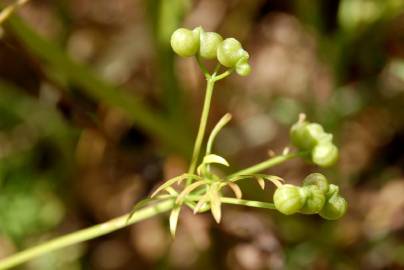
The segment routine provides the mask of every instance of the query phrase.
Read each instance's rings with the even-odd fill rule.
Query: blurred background
[[[300,160],[294,160],[267,171],[285,178],[289,183],[300,183],[308,173],[318,171],[325,173],[332,182],[339,184],[350,205],[347,215],[337,222],[328,222],[316,216],[283,216],[275,212],[225,205],[223,222],[217,226],[209,214],[195,215],[183,210],[175,241],[169,235],[166,214],[153,218],[100,238],[49,254],[23,265],[20,269],[60,270],[191,269],[404,269],[404,0],[267,0],[145,0],[31,0],[1,26],[0,33],[0,258],[53,237],[99,223],[125,213],[163,180],[185,171],[199,120],[205,83],[194,60],[175,57],[169,46],[170,35],[178,26],[194,27],[200,25],[206,30],[238,38],[250,53],[253,73],[245,79],[234,75],[216,85],[209,128],[226,112],[233,113],[233,120],[217,139],[216,152],[230,161],[235,170],[266,159],[270,151],[281,152],[288,144],[288,129],[302,111],[334,134],[341,151],[340,161],[333,169],[321,170]],[[255,183],[243,186],[247,198],[271,201],[271,186],[262,192]],[[14,3],[8,0],[0,5]]]

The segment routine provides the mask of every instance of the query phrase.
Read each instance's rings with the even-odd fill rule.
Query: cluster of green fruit
[[[274,203],[277,210],[286,215],[290,215],[295,213],[310,214],[318,214],[325,219],[330,220],[335,220],[341,218],[345,213],[347,209],[347,201],[339,195],[339,187],[333,184],[329,184],[328,181],[324,175],[317,173],[312,173],[304,179],[302,187],[288,184],[285,184],[279,187],[275,192],[273,196]]]
[[[207,60],[217,58],[220,64],[228,68],[233,69],[241,76],[246,76],[251,72],[251,68],[248,62],[249,56],[248,52],[242,48],[241,42],[234,38],[227,38],[223,40],[222,36],[214,32],[205,32],[202,27],[197,27],[192,30],[184,28],[177,29],[171,36],[171,47],[173,48],[174,52],[183,57],[197,56]]]
[[[320,124],[316,123],[312,123],[308,122],[303,119],[298,119],[300,120],[291,127],[290,134],[291,142],[297,147],[301,150],[310,152],[312,162],[321,167],[327,167],[331,166],[335,164],[338,158],[338,149],[333,143],[333,135],[325,132],[323,128]]]

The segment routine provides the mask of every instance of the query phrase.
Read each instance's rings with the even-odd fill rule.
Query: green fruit
[[[290,215],[298,212],[302,208],[305,203],[306,195],[304,191],[299,187],[289,184],[285,184],[278,188],[273,195],[273,199],[276,209],[282,213],[286,215]]]
[[[202,58],[209,59],[213,59],[217,57],[217,49],[223,40],[223,39],[219,34],[212,32],[206,32],[206,33],[201,31],[200,38],[200,43],[199,54]]]
[[[182,28],[180,28],[175,31],[174,32],[171,37],[171,46],[174,51],[174,52],[183,57],[187,57],[195,55],[198,52],[199,48],[200,39],[199,36],[199,29],[196,29],[196,31],[192,31],[188,29]]]
[[[251,72],[251,67],[248,63],[247,59],[243,58],[239,60],[236,65],[236,72],[241,76],[246,76],[250,74]]]
[[[304,214],[316,214],[320,212],[325,204],[326,198],[323,191],[317,186],[313,185],[309,185],[304,187],[303,188],[307,194],[306,196],[306,200],[304,206],[298,211]]]
[[[328,220],[336,220],[342,217],[346,212],[348,205],[347,201],[342,197],[336,194],[335,194],[329,198],[320,212],[320,216]]]
[[[325,194],[328,192],[329,186],[327,178],[322,174],[318,173],[311,173],[305,178],[303,182],[303,186],[309,186],[313,185],[316,186]]]
[[[290,137],[293,144],[297,147],[304,150],[311,150],[320,142],[324,139],[329,138],[322,128],[322,126],[316,123],[309,123],[305,121],[299,121],[291,127],[290,133]]]
[[[311,154],[313,163],[314,163],[321,167],[328,167],[334,165],[338,159],[339,154],[338,153],[338,149],[335,145],[330,142],[323,142],[314,147],[314,148]]]
[[[327,200],[332,197],[332,196],[340,194],[339,193],[339,187],[337,185],[331,184],[330,184],[327,192],[326,195]]]
[[[233,38],[227,38],[218,46],[217,51],[217,56],[218,60],[223,66],[231,68],[235,67],[237,63],[241,58],[245,58],[248,59],[249,57],[248,53],[244,50],[243,51],[241,43],[237,40]]]

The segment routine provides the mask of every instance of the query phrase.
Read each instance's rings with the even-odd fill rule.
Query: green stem
[[[241,175],[250,175],[264,170],[274,166],[282,163],[293,158],[306,155],[306,153],[304,152],[294,152],[296,153],[291,153],[289,154],[276,156],[255,165],[239,171],[228,176],[228,178],[232,178]]]
[[[272,203],[257,201],[246,200],[234,198],[226,197],[222,197],[221,200],[222,203],[230,204],[247,206],[250,207],[260,208],[271,209],[276,209],[274,204]]]
[[[258,208],[272,209],[276,209],[274,204],[273,203],[258,201],[246,200],[228,197],[221,197],[220,200],[222,203],[227,204],[239,205]],[[204,196],[198,195],[188,195],[186,199],[190,201],[198,201]]]
[[[207,68],[206,67],[202,62],[199,55],[197,55],[196,58],[197,63],[200,69],[203,73],[205,76],[205,78],[209,78],[210,74]]]
[[[198,161],[203,140],[206,128],[209,113],[214,85],[216,81],[214,77],[211,77],[207,79],[207,85],[205,95],[204,103],[201,116],[200,123],[194,147],[190,166],[188,172],[189,174],[193,174],[195,172],[196,166]],[[193,180],[189,179],[188,179],[188,184]]]
[[[58,238],[31,248],[13,255],[0,261],[0,270],[11,268],[37,257],[52,251],[95,238],[112,232],[135,223],[154,216],[164,212],[170,211],[173,207],[173,200],[165,200],[154,205],[143,208],[135,212],[132,217],[128,220],[129,214],[108,221]],[[294,153],[290,154],[274,157],[263,162],[232,174],[233,176],[257,173],[295,157],[304,155],[304,153]],[[249,206],[254,207],[273,209],[273,205],[269,203],[241,200],[233,198],[221,198],[223,203]],[[189,195],[193,197],[198,195]]]
[[[215,75],[215,80],[217,81],[223,79],[228,76],[232,74],[231,73],[234,71],[230,69],[226,71],[216,76]]]
[[[144,208],[134,213],[130,220],[128,220],[128,214],[94,226],[63,236],[26,250],[4,259],[0,261],[0,269],[7,269],[18,265],[46,253],[74,244],[95,238],[117,230],[137,222],[154,216],[172,209],[173,205],[173,200],[166,200],[155,205]]]

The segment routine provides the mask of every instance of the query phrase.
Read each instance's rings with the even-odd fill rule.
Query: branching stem
[[[173,205],[174,198],[173,198],[141,209],[135,212],[132,217],[128,220],[129,214],[108,221],[76,232],[74,232],[20,252],[13,255],[0,261],[0,270],[11,268],[49,252],[92,239],[109,233],[143,220],[171,210],[174,204]],[[287,155],[277,156],[258,164],[235,173],[232,176],[257,173],[295,157],[303,155],[305,153],[293,153]],[[222,203],[242,205],[262,208],[273,209],[273,204],[264,202],[250,201],[232,198],[225,198],[221,198]],[[188,199],[200,199],[200,196],[196,195],[190,195]]]

